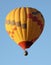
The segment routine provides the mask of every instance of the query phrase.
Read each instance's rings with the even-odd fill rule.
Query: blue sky
[[[50,23],[51,19],[51,1],[49,0],[0,0],[0,65],[51,65],[51,21]],[[25,52],[16,44],[15,43],[15,42],[11,40],[7,33],[5,29],[5,19],[6,15],[13,9],[18,7],[32,7],[37,9],[42,12],[43,15],[45,20],[45,26],[43,32],[39,38],[35,43],[35,44],[32,45],[31,48],[28,49],[29,54],[26,58],[23,54]]]

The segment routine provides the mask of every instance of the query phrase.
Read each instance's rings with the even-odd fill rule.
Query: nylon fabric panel
[[[26,23],[27,26],[27,20],[26,21],[27,17],[25,16],[27,16],[26,12],[26,8],[21,8],[20,13],[20,15],[21,27],[24,25],[24,27]],[[22,28],[23,40],[26,41],[27,41],[27,27],[26,25],[26,28]]]

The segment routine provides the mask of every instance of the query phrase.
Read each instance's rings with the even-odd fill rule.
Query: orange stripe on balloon
[[[12,38],[15,38],[13,37],[15,36],[11,35]]]
[[[10,32],[13,34],[14,34],[14,31]]]
[[[17,30],[16,26],[15,28],[14,26],[13,30]]]

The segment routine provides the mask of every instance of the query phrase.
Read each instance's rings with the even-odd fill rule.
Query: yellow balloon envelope
[[[26,49],[30,47],[39,37],[43,30],[44,26],[44,19],[42,15],[37,9],[26,7],[20,7],[22,8],[17,8],[8,13],[8,15],[6,17],[6,23],[5,24],[6,30],[11,38],[17,43],[15,44],[17,44],[25,50]]]

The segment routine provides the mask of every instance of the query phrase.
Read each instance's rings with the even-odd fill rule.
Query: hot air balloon
[[[12,37],[12,41],[13,39],[16,43],[17,44],[24,50],[25,50],[25,51],[24,55],[26,56],[28,53],[26,50],[28,48],[30,48],[33,43],[38,39],[42,32],[44,27],[44,18],[40,11],[36,10],[38,9],[27,7],[22,7],[20,8],[16,8],[11,11],[11,13],[10,11],[6,17],[6,21],[5,26],[6,30],[10,37],[11,39]]]

